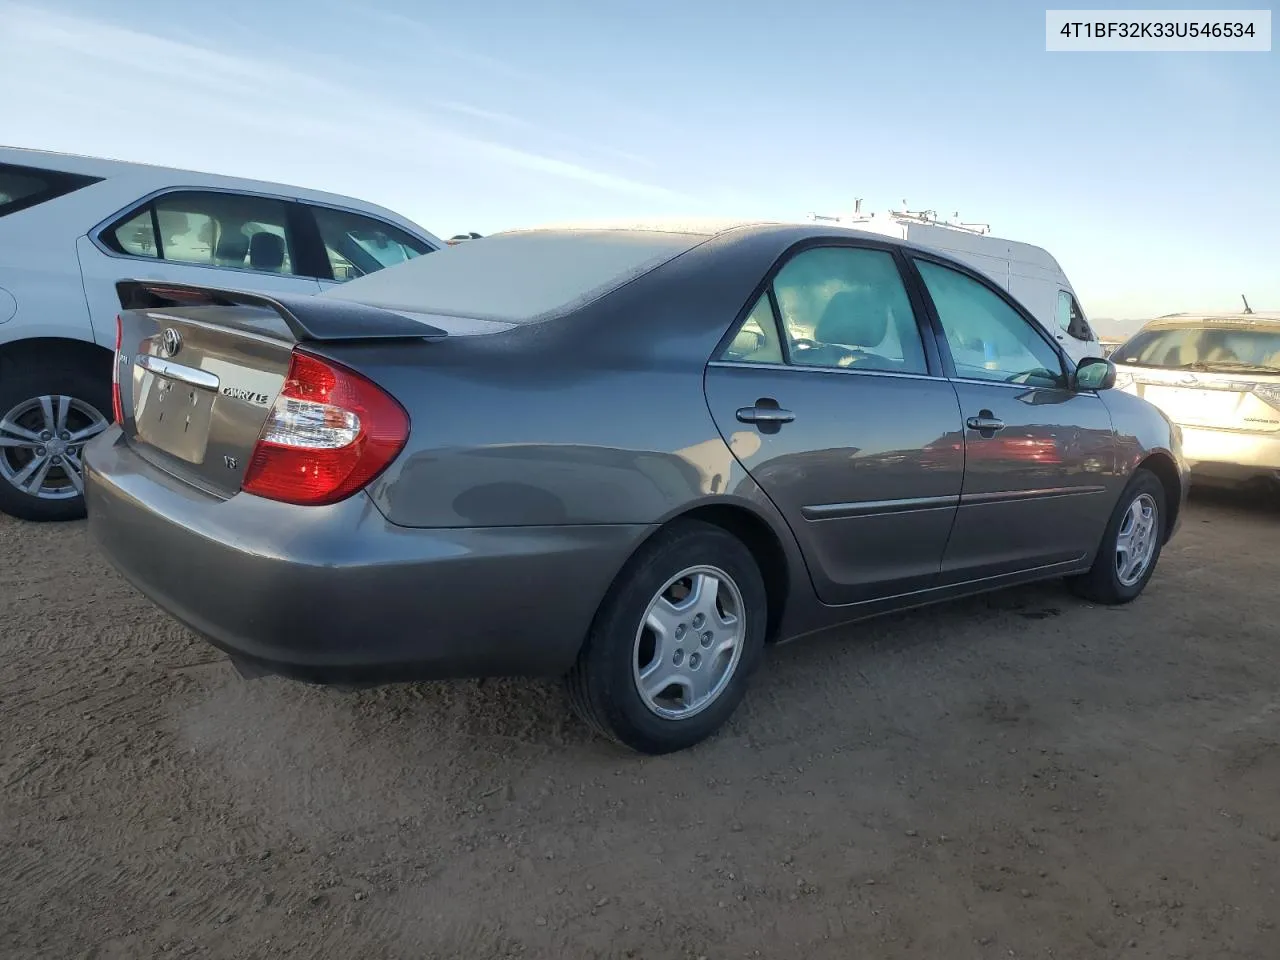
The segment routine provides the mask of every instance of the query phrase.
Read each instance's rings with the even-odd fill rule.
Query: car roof
[[[263,193],[285,194],[299,199],[390,214],[391,218],[410,225],[442,245],[440,241],[422,227],[397,212],[358,197],[301,187],[296,185],[137,162],[0,145],[0,163],[45,168],[65,173],[81,174],[103,179],[131,176],[151,185],[146,189],[160,189],[172,186],[217,187]]]
[[[955,257],[948,253],[883,234],[837,225],[821,223],[801,223],[765,220],[685,217],[677,216],[647,219],[592,220],[558,222],[508,230],[490,236],[523,235],[541,233],[562,235],[589,232],[617,233],[654,232],[686,235],[708,239],[731,236],[735,239],[764,236],[774,236],[794,241],[814,238],[851,237],[944,257],[954,261]]]

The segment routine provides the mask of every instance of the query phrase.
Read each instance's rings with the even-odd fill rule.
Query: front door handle
[[[966,424],[969,429],[981,432],[984,435],[991,435],[1005,428],[1004,421],[996,418],[990,410],[981,410],[978,416],[967,418]]]
[[[754,406],[739,408],[736,412],[736,417],[740,422],[764,425],[778,425],[791,422],[795,419],[795,415],[791,411],[780,408],[775,400],[768,398],[760,398]]]

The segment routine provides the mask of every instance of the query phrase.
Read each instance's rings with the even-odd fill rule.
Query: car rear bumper
[[[1280,480],[1280,435],[1251,433],[1182,426],[1183,453],[1195,477],[1246,481],[1260,476]]]
[[[264,670],[318,682],[375,682],[464,676],[561,674],[572,664],[601,599],[626,559],[651,528],[639,524],[410,530],[390,524],[363,493],[329,507],[296,507],[241,494],[223,502],[174,479],[135,453],[113,426],[87,449],[86,492],[91,532],[110,562],[149,599],[235,658]]]

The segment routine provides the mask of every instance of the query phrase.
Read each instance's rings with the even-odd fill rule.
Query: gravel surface
[[[0,517],[0,956],[7,958],[291,957],[304,958],[584,957],[1275,958],[1280,955],[1280,628],[1280,507],[1223,496],[1196,499],[1144,598],[1126,609],[1090,608],[1053,583],[901,615],[771,651],[743,707],[722,735],[686,754],[643,760],[592,738],[569,714],[557,684],[497,681],[405,686],[351,694],[277,680],[241,681],[222,656],[146,603],[99,560],[82,524],[25,525]]]

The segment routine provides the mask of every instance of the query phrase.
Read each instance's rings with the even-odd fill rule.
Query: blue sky
[[[181,166],[334,190],[391,206],[439,234],[495,230],[564,219],[679,214],[792,219],[850,209],[857,196],[870,211],[906,205],[991,224],[998,235],[1040,244],[1058,256],[1091,316],[1134,317],[1185,309],[1233,309],[1244,291],[1256,308],[1280,308],[1280,54],[1049,54],[1044,51],[1044,4],[998,3],[713,0],[543,0],[537,3],[382,0],[224,0],[212,5],[153,0],[0,0],[0,142]]]

